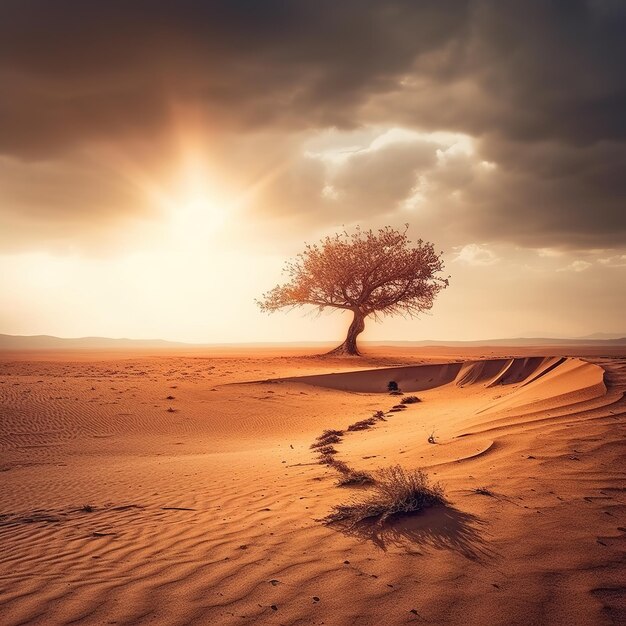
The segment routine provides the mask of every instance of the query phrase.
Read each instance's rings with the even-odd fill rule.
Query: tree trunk
[[[358,309],[353,309],[354,316],[352,322],[348,330],[347,336],[344,342],[327,354],[336,355],[341,355],[360,356],[357,346],[357,336],[362,333],[365,327],[365,315]]]

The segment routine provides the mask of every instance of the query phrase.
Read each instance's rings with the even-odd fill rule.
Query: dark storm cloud
[[[477,228],[486,235],[499,239],[507,236],[525,245],[549,246],[553,241],[571,247],[596,248],[626,246],[626,143],[605,140],[586,145],[569,145],[557,142],[517,142],[489,139],[481,146],[487,158],[499,163],[498,173],[488,185],[467,190],[473,205]]]
[[[168,126],[172,108],[182,103],[200,107],[211,128],[240,135],[242,142],[254,133],[295,134],[334,126],[346,129],[370,124],[462,132],[477,138],[478,155],[437,167],[420,142],[352,159],[333,181],[347,202],[342,206],[321,195],[326,182],[323,166],[299,157],[289,141],[292,166],[277,179],[275,215],[297,206],[313,215],[353,218],[358,208],[364,219],[388,212],[410,193],[421,175],[430,178],[429,202],[436,204],[438,217],[467,237],[500,239],[531,246],[617,247],[625,243],[626,119],[626,4],[618,0],[423,1],[373,0],[170,2],[157,1],[111,2],[4,0],[0,7],[0,152],[8,158],[56,161],[63,170],[68,153],[99,141],[150,140]],[[478,158],[498,164],[489,178],[480,174]],[[95,202],[93,212],[106,212],[115,202]],[[51,216],[59,216],[61,201],[50,203]],[[0,211],[8,201],[0,189]],[[20,205],[14,193],[10,198],[13,207]],[[80,210],[82,199],[68,204]]]
[[[0,66],[3,88],[0,98],[0,149],[26,154],[49,152],[68,144],[113,133],[148,132],[162,125],[169,103],[180,99],[201,102],[218,121],[240,129],[273,125],[312,126],[355,124],[354,109],[374,92],[388,90],[420,52],[436,48],[465,27],[463,2],[445,7],[434,0],[421,3],[417,11],[413,2],[266,1],[166,2],[153,1],[90,3],[86,2],[15,0],[0,4]]]
[[[388,116],[397,104],[396,115],[408,123],[433,125],[456,129],[476,135],[494,132],[515,140],[530,141],[557,138],[567,142],[590,143],[603,139],[626,139],[626,119],[622,113],[626,106],[626,83],[623,70],[626,55],[626,2],[539,1],[529,0],[516,2],[470,2],[466,27],[461,33],[452,33],[447,45],[433,54],[425,54],[417,58],[411,80],[402,92],[390,93],[382,102],[381,116]]]

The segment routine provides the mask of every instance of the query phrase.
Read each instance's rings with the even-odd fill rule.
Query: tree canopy
[[[342,232],[326,237],[316,244],[307,244],[303,252],[285,265],[284,272],[290,280],[264,294],[258,304],[264,312],[273,312],[283,308],[310,305],[322,310],[328,307],[353,311],[354,317],[345,342],[334,351],[338,353],[357,354],[356,338],[364,328],[364,318],[399,314],[413,317],[431,308],[438,293],[448,286],[448,278],[438,276],[445,269],[441,255],[436,253],[432,244],[419,239],[413,246],[407,236],[408,224],[402,232],[388,226],[377,231],[356,229],[354,233]]]

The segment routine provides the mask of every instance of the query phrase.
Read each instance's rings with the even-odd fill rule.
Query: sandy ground
[[[7,353],[0,355],[0,623],[4,626],[23,624],[420,624],[626,624],[626,477],[626,350],[625,349],[442,349],[372,348],[363,359],[319,359],[296,350],[194,351],[183,353]],[[363,488],[336,487],[336,473],[317,462],[309,446],[324,428],[343,428],[380,410],[387,412],[399,400],[384,391],[391,378],[423,401],[388,415],[370,430],[348,433],[337,447],[338,457],[357,469],[372,470],[399,462],[406,469],[421,467],[444,485],[450,503],[386,525],[342,529],[319,522],[335,505],[363,495]],[[421,364],[429,367],[344,375],[348,371]]]

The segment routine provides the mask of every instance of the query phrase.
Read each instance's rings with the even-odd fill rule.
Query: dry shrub
[[[337,460],[331,457],[331,461],[327,464],[341,474],[348,474],[352,471],[350,467],[343,461]]]
[[[404,405],[408,404],[412,404],[416,403],[421,402],[420,398],[416,396],[406,396],[399,402]]]
[[[333,465],[334,461],[334,457],[330,454],[322,454],[318,456],[318,460],[317,462],[322,465]]]
[[[353,470],[348,464],[343,461],[337,460],[330,455],[326,464],[341,475],[337,483],[338,486],[349,486],[370,484],[374,482],[373,476],[367,472],[358,470]]]
[[[344,431],[340,430],[332,429],[328,429],[323,431],[321,435],[317,437],[317,440],[320,441],[327,438],[336,436],[341,437],[344,433]]]
[[[326,445],[317,449],[319,454],[318,459],[318,463],[324,465],[333,465],[335,462],[334,457],[337,453],[337,450],[331,445]]]
[[[377,417],[372,417],[367,419],[356,422],[350,425],[347,430],[352,432],[354,431],[358,431],[367,429],[374,425],[378,419]]]
[[[322,434],[316,438],[316,442],[312,443],[310,447],[311,449],[320,448],[335,443],[339,443],[342,439],[344,431],[340,430],[328,429],[329,430],[324,430]]]
[[[337,450],[331,445],[325,445],[317,449],[320,455],[333,455],[337,454]]]
[[[348,468],[348,472],[341,472],[342,474],[337,483],[338,486],[349,486],[371,484],[375,482],[373,476],[368,472],[357,470],[352,470]]]
[[[421,470],[406,471],[399,465],[394,465],[379,471],[369,496],[362,501],[354,500],[346,504],[334,506],[332,511],[323,521],[327,524],[338,522],[346,522],[353,526],[365,520],[376,520],[381,524],[392,516],[418,512],[428,507],[445,502],[444,490],[439,483],[432,484],[426,473]]]
[[[310,446],[311,449],[320,448],[331,444],[338,443],[342,440],[341,436],[333,434],[323,438],[320,438]]]

